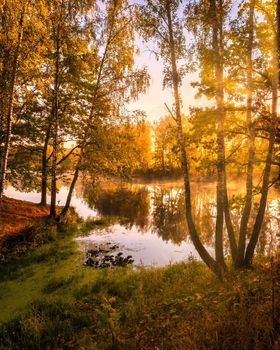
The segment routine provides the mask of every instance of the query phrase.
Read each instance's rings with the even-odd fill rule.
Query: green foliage
[[[277,261],[267,265],[263,262],[256,270],[233,273],[221,283],[199,262],[192,262],[177,264],[160,269],[140,269],[136,271],[126,268],[104,269],[96,274],[93,270],[81,274],[82,267],[76,268],[74,275],[57,277],[44,284],[43,295],[38,295],[39,299],[31,305],[26,305],[24,313],[1,325],[0,336],[2,349],[33,349],[53,347],[63,349],[133,349],[137,348],[146,349],[156,348],[165,349],[260,349],[273,348],[278,334],[280,306],[279,265]],[[73,293],[74,298],[62,301],[62,295]],[[52,299],[45,299],[46,292]],[[272,289],[274,297],[273,302],[271,298]],[[58,263],[56,270],[61,267]]]
[[[72,349],[133,349],[138,348],[183,349],[187,348],[198,349],[261,349],[272,348],[279,331],[280,304],[279,262],[262,259],[257,265],[256,269],[229,273],[222,284],[201,262],[190,259],[185,263],[171,265],[164,268],[151,269],[111,268],[98,270],[82,267],[82,257],[73,239],[73,234],[81,234],[75,225],[69,231],[64,224],[63,231],[58,232],[55,240],[45,242],[30,253],[10,263],[1,266],[0,299],[1,320],[0,335],[1,349],[28,349],[49,348]],[[94,225],[105,225],[105,220],[85,223],[84,230],[89,229]],[[45,236],[46,226],[37,225],[37,233]]]
[[[17,234],[12,234],[6,235],[1,237],[1,243],[0,241],[1,250],[0,254],[2,262],[8,263],[14,260],[18,260],[19,259],[30,251],[47,242],[56,239],[57,231],[57,226],[50,226],[49,223],[44,220],[41,221],[25,229]]]
[[[95,218],[93,219],[89,218],[83,221],[79,226],[79,235],[81,236],[90,234],[89,233],[89,232],[97,229],[101,229],[111,225],[115,223],[117,219],[117,217],[110,217],[103,216],[100,218]]]

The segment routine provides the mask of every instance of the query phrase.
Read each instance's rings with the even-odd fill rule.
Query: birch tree
[[[1,136],[0,145],[1,149],[0,158],[0,200],[3,194],[5,183],[7,167],[11,138],[13,120],[14,98],[18,67],[25,23],[25,19],[29,0],[26,0],[22,2],[5,1],[0,7],[2,40],[1,41],[2,50],[1,60],[2,66],[0,91],[1,99],[0,124]]]
[[[141,20],[140,27],[143,37],[146,41],[155,40],[158,48],[158,52],[164,62],[165,80],[173,90],[175,115],[174,115],[177,125],[177,134],[181,157],[181,162],[184,178],[185,200],[186,216],[189,233],[194,245],[204,262],[221,278],[225,269],[225,265],[220,254],[223,248],[219,246],[222,242],[219,236],[220,232],[219,221],[215,225],[219,228],[216,231],[216,243],[217,259],[215,260],[209,253],[202,243],[193,218],[190,182],[189,162],[187,156],[185,140],[183,135],[181,107],[180,86],[183,75],[179,65],[180,60],[186,57],[184,36],[180,18],[178,17],[179,1],[167,0],[163,1],[147,0],[144,5],[140,5],[139,10],[139,17]],[[174,114],[170,109],[170,114]]]
[[[101,15],[102,23],[100,23],[99,32],[93,41],[94,49],[96,53],[96,63],[93,67],[92,75],[94,81],[89,85],[88,98],[89,107],[87,113],[87,117],[82,121],[81,132],[78,140],[79,148],[79,155],[74,173],[64,208],[57,219],[64,217],[69,209],[74,189],[81,169],[83,165],[83,159],[90,150],[91,138],[97,122],[102,121],[106,123],[113,119],[117,122],[121,115],[120,111],[124,103],[132,99],[137,97],[140,92],[144,92],[148,83],[148,76],[145,69],[134,69],[134,57],[135,53],[134,38],[134,6],[129,5],[128,1],[114,0],[109,0],[105,2],[105,10]]]
[[[270,172],[273,156],[273,145],[275,141],[275,130],[277,115],[276,73],[278,69],[275,62],[276,55],[275,50],[276,45],[275,16],[271,14],[274,8],[263,4],[257,4],[253,0],[240,4],[238,15],[242,20],[243,28],[240,24],[241,20],[237,25],[238,33],[229,30],[226,34],[229,39],[229,44],[224,41],[224,32],[223,25],[225,16],[229,7],[229,3],[225,1],[210,1],[210,7],[206,1],[190,2],[186,9],[188,27],[194,34],[195,40],[194,45],[197,51],[201,66],[201,81],[198,85],[201,92],[216,100],[216,110],[218,119],[217,130],[218,151],[217,158],[218,179],[217,184],[217,214],[221,212],[222,205],[230,244],[233,263],[238,268],[251,264],[263,221],[267,195],[270,181]],[[241,110],[240,102],[246,95],[246,104],[245,109],[248,146],[246,192],[239,231],[239,235],[234,231],[231,219],[227,191],[225,150],[225,139],[223,127],[224,121],[234,106],[229,101],[225,102],[226,96],[237,94],[237,104],[235,108]],[[266,95],[267,93],[267,75],[259,70],[260,61],[263,68],[267,70],[269,78],[272,83],[269,88],[272,94],[271,117],[269,124],[269,139],[265,164],[259,209],[252,231],[249,230],[249,222],[253,200],[253,174],[255,159],[255,128],[253,120],[254,103],[259,103],[254,95],[257,96],[256,89],[262,90],[266,84]],[[256,46],[254,38],[256,36],[255,11],[257,6],[259,13],[263,11],[265,20],[259,24],[261,30],[272,31],[273,42],[259,43],[258,54],[254,51]],[[224,71],[224,57],[229,57],[226,66],[228,74],[227,78],[227,86],[223,77]],[[263,110],[269,116],[268,105],[262,102]],[[266,80],[262,87],[257,87],[262,85],[260,79],[256,79],[257,74]],[[243,91],[238,95],[241,83]],[[247,249],[245,242],[250,237]],[[218,236],[222,239],[220,227]],[[270,63],[268,58],[270,54],[272,58]],[[223,220],[221,215],[219,228]],[[223,201],[219,194],[223,194]],[[205,10],[209,7],[209,13]],[[228,45],[232,45],[230,51]]]

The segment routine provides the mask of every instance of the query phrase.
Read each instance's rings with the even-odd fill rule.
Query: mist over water
[[[85,219],[105,216],[111,218],[118,218],[115,223],[106,228],[92,231],[85,237],[77,237],[77,241],[81,249],[85,251],[100,244],[114,243],[119,246],[119,251],[133,256],[136,265],[142,264],[159,266],[180,261],[199,257],[189,237],[185,216],[184,195],[183,185],[181,181],[158,181],[147,183],[108,182],[95,186],[84,180],[80,180],[72,200],[72,205],[80,216]],[[214,238],[216,207],[215,203],[216,191],[216,184],[212,182],[192,182],[192,188],[193,206],[195,221],[202,240],[211,254],[214,254]],[[267,254],[276,250],[280,243],[280,205],[279,190],[271,189],[269,194],[266,213],[257,250],[261,254]],[[242,211],[242,201],[243,183],[239,181],[230,181],[229,186],[229,194],[231,198],[231,210],[233,222],[237,233]],[[35,202],[39,202],[40,194],[35,191],[31,192],[22,192],[9,185],[5,193],[9,197]],[[58,204],[63,205],[66,199],[68,188],[65,184],[60,187],[57,197]],[[229,246],[225,231],[225,239],[224,243],[226,252]],[[257,203],[253,211],[253,216],[250,222],[251,228],[257,207]],[[256,195],[256,203],[258,199]]]

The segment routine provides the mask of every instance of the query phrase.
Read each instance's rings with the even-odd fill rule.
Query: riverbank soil
[[[13,199],[4,196],[0,204],[0,236],[7,234],[15,234],[20,232],[24,229],[28,227],[37,219],[47,216],[49,212],[48,207],[44,207],[37,204],[25,201]]]

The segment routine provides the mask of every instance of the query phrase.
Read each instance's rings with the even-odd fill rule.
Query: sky
[[[146,113],[148,121],[156,121],[168,114],[165,104],[166,102],[170,109],[173,105],[173,95],[171,89],[163,89],[163,65],[162,61],[157,61],[154,54],[153,55],[149,49],[154,45],[150,44],[143,44],[139,38],[136,38],[136,44],[141,54],[134,60],[137,67],[147,66],[150,77],[150,86],[146,94],[142,94],[136,102],[131,103],[127,106],[130,111],[136,110],[137,109],[142,110]],[[199,81],[198,72],[187,74],[183,80],[181,88],[182,109],[182,113],[187,116],[189,113],[189,108],[194,106],[201,107],[210,106],[212,103],[205,97],[197,99],[195,96],[197,92],[197,89],[192,87],[190,83]],[[240,0],[233,1],[230,13],[230,18],[236,17],[237,9]],[[187,46],[190,42],[192,36],[188,33],[185,33],[186,41]],[[136,3],[142,4],[144,0],[131,0]],[[182,16],[183,9],[181,6],[179,15]]]
[[[156,121],[168,114],[165,104],[166,102],[170,109],[173,105],[173,97],[172,90],[168,88],[163,89],[163,64],[161,60],[157,61],[154,55],[148,51],[148,47],[145,49],[144,45],[140,45],[140,54],[135,63],[140,67],[144,65],[147,66],[150,76],[150,86],[146,94],[142,94],[137,101],[129,104],[128,109],[132,111],[136,109],[142,110],[146,113],[148,121]],[[182,113],[188,115],[189,111],[189,107],[195,106],[199,107],[199,106],[203,107],[210,103],[206,98],[194,99],[197,92],[195,88],[191,87],[191,83],[198,80],[198,73],[190,73],[192,74],[187,74],[183,80],[181,88],[182,108]]]
[[[136,102],[131,103],[127,106],[130,111],[136,110],[137,109],[142,110],[146,113],[148,121],[156,121],[165,116],[169,113],[165,106],[165,102],[171,110],[172,109],[173,103],[173,94],[170,88],[163,89],[163,64],[162,59],[158,61],[153,53],[149,49],[155,46],[151,43],[143,44],[140,38],[136,36],[136,45],[140,52],[139,56],[135,58],[135,63],[136,67],[147,66],[150,77],[150,86],[146,94],[142,94]],[[195,97],[197,90],[191,86],[191,83],[199,80],[198,73],[191,73],[186,75],[182,82],[182,85],[180,90],[182,102],[182,113],[188,115],[190,107],[194,106],[201,107],[211,104],[205,97],[197,99]],[[191,38],[190,34],[186,32],[185,35],[187,46],[190,42]],[[180,6],[179,11],[179,16],[183,18],[183,6]],[[132,0],[132,2],[142,4],[144,0]]]

